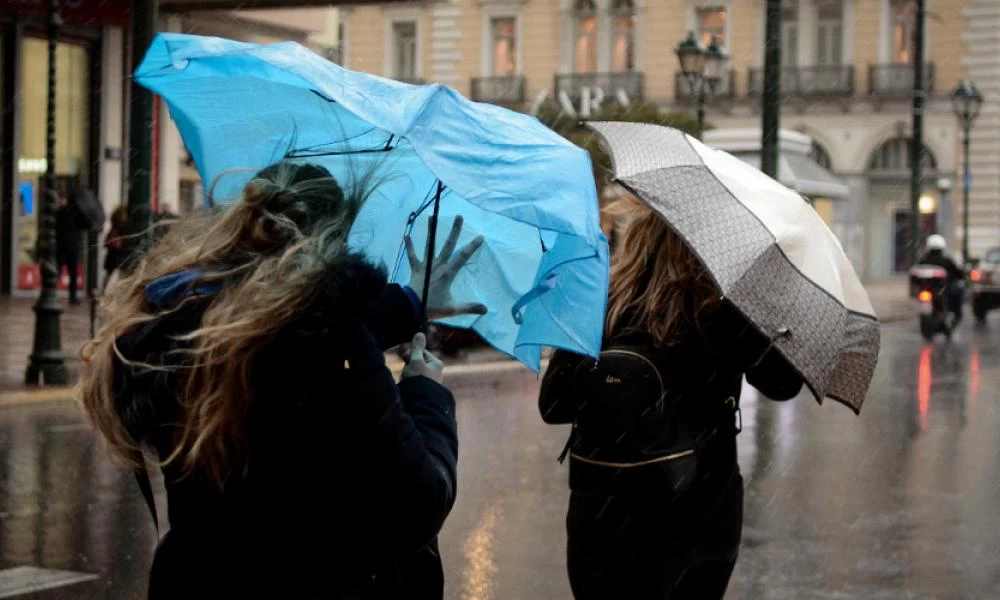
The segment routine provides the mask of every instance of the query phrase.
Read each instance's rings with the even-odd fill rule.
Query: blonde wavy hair
[[[284,160],[257,173],[246,185],[238,202],[223,210],[176,221],[132,273],[111,286],[101,303],[102,326],[82,350],[83,367],[74,394],[99,434],[116,458],[135,468],[143,440],[132,439],[117,409],[113,385],[116,360],[133,368],[179,372],[181,410],[169,455],[161,460],[161,466],[177,462],[185,476],[198,469],[220,486],[231,476],[245,474],[248,450],[244,422],[251,397],[251,371],[259,349],[308,306],[340,259],[348,253],[347,236],[356,216],[374,187],[374,170],[361,176],[345,191],[325,168]],[[126,358],[118,348],[116,339],[192,302],[208,302],[198,327],[178,338],[188,347],[180,353],[180,366],[137,363]],[[163,312],[147,304],[146,286],[163,276],[197,269],[199,275],[189,289],[225,282],[210,298],[191,296]]]
[[[604,208],[622,232],[618,239],[610,267],[609,298],[604,335],[610,337],[626,328],[636,328],[649,334],[658,347],[674,344],[691,331],[702,332],[701,321],[721,305],[722,299],[714,283],[700,262],[681,237],[672,230],[660,216],[634,197],[625,197]]]

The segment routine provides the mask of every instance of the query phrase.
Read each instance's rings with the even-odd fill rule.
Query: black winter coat
[[[384,273],[355,258],[334,276],[303,315],[262,348],[253,368],[253,393],[245,423],[250,455],[246,476],[233,475],[221,490],[197,472],[183,479],[175,465],[164,468],[170,529],[158,547],[150,577],[150,598],[240,598],[244,597],[365,599],[442,598],[443,577],[435,539],[454,502],[456,492],[457,436],[453,397],[447,389],[424,377],[409,378],[397,385],[384,361],[383,349],[409,339],[419,325],[410,300],[399,286],[386,286]],[[152,445],[163,458],[169,451],[179,410],[178,377],[174,372],[152,371],[117,364],[116,396],[124,423],[132,436]],[[119,347],[129,359],[170,365],[180,344],[174,336],[197,328],[208,299],[194,301],[118,340]]]
[[[736,453],[734,405],[738,405],[743,374],[758,389],[775,399],[791,399],[802,387],[801,377],[776,353],[769,352],[769,341],[754,330],[728,303],[703,324],[703,332],[690,331],[676,344],[657,348],[647,333],[635,327],[623,327],[605,340],[605,348],[635,348],[655,363],[663,379],[666,391],[663,431],[652,445],[637,451],[634,456],[625,456],[612,430],[607,439],[587,439],[575,428],[570,444],[585,457],[592,451],[610,448],[619,454],[617,464],[630,463],[628,468],[611,467],[574,458],[570,459],[570,500],[567,518],[567,566],[574,597],[579,600],[646,599],[722,599],[735,562],[741,537],[743,494]],[[578,369],[586,369],[591,359],[559,351],[552,358],[542,384],[539,405],[544,420],[549,423],[573,423],[581,406],[581,390],[576,388]],[[675,452],[690,445],[695,439],[695,455]],[[641,415],[625,416],[622,421],[639,420]]]
[[[648,333],[632,326],[625,326],[604,341],[604,348],[637,348],[653,360],[663,377],[667,393],[665,403],[695,436],[722,426],[732,428],[733,409],[739,402],[744,373],[750,384],[772,399],[783,400],[796,396],[802,387],[802,379],[777,352],[769,351],[770,342],[750,325],[735,308],[727,303],[701,325],[701,333],[689,326],[688,333],[677,343],[657,348]],[[552,358],[543,380],[538,405],[544,421],[551,424],[571,423],[575,420],[579,398],[574,392],[575,378],[578,369],[592,359],[559,350]],[[581,479],[591,470],[571,463],[570,486],[594,491],[593,481]],[[592,445],[613,444],[615,440],[574,440],[576,444]],[[661,442],[668,447],[676,440],[666,434]],[[640,462],[649,456],[635,456],[634,461]]]

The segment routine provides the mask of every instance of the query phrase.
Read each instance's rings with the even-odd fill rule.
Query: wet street
[[[883,328],[883,351],[873,387],[860,418],[833,401],[822,407],[806,396],[781,405],[760,398],[748,388],[743,401],[743,431],[739,438],[740,460],[746,483],[746,516],[741,554],[728,599],[1000,599],[1000,353],[1000,318],[981,331],[966,323],[952,344],[924,345],[912,321]],[[132,477],[110,465],[70,403],[0,407],[0,598],[142,599],[155,534]],[[485,375],[454,376],[461,439],[459,500],[441,536],[449,600],[570,599],[563,559],[567,469],[555,462],[569,430],[543,425],[536,411],[537,379],[521,368]],[[56,587],[32,593],[11,595],[19,579]],[[37,572],[13,567],[36,567],[73,573]]]

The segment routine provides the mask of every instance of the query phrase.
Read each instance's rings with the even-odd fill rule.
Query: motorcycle
[[[948,272],[943,268],[931,265],[918,265],[910,269],[910,295],[916,300],[920,322],[920,330],[923,337],[928,341],[932,341],[936,334],[943,333],[950,340],[954,327],[954,316],[949,307],[948,300]]]

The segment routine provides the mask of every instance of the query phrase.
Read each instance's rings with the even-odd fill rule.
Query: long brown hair
[[[624,223],[624,231],[617,243],[611,265],[605,335],[609,337],[627,327],[634,327],[649,333],[657,347],[674,343],[691,330],[701,331],[701,320],[721,305],[721,296],[700,262],[680,236],[673,231],[660,216],[634,198],[625,198],[610,205],[605,210]]]
[[[112,285],[101,304],[103,326],[82,350],[83,368],[74,394],[114,455],[134,467],[141,440],[131,438],[117,410],[112,381],[116,360],[134,368],[177,371],[181,383],[179,393],[181,412],[170,455],[162,459],[163,466],[178,461],[185,475],[198,468],[220,486],[230,476],[245,473],[248,450],[245,435],[245,418],[250,401],[253,360],[261,346],[304,310],[346,253],[349,228],[374,186],[374,171],[360,176],[345,191],[323,167],[284,160],[257,173],[246,185],[238,202],[216,214],[204,214],[177,220],[132,274]],[[198,327],[180,338],[189,346],[181,354],[183,367],[142,364],[127,359],[117,347],[116,339],[152,320],[197,301],[208,302]],[[150,283],[164,276],[192,270],[200,272],[191,288],[226,282],[210,299],[191,297],[164,311],[148,304],[145,291]]]

